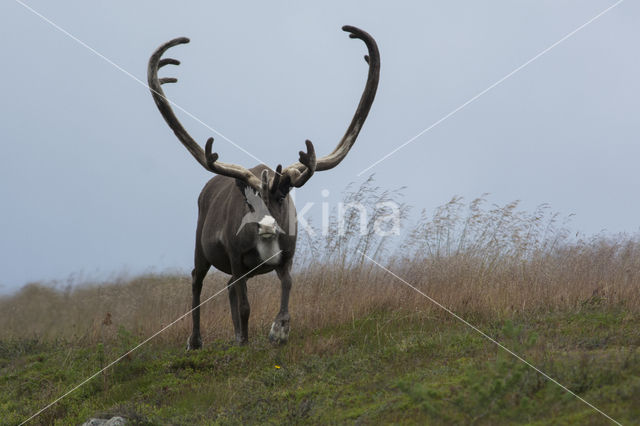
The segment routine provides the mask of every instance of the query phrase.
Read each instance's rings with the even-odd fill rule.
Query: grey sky
[[[143,81],[148,57],[159,44],[177,36],[190,36],[191,43],[171,50],[183,65],[161,72],[180,80],[165,89],[169,98],[273,167],[293,163],[308,137],[322,156],[331,151],[349,124],[366,78],[365,46],[339,30],[344,23],[361,27],[376,37],[382,57],[381,80],[375,104],[353,151],[336,170],[317,174],[297,194],[297,205],[321,200],[321,189],[328,188],[333,202],[349,181],[362,182],[356,174],[616,1],[568,1],[324,2],[313,5],[278,1],[216,5],[204,1],[184,3],[162,1],[56,2],[40,0],[26,3]],[[77,272],[94,278],[117,272],[191,268],[198,193],[209,176],[177,141],[160,116],[146,88],[55,29],[14,0],[0,2],[0,41],[3,59],[0,108],[3,153],[0,157],[0,292],[16,288],[31,280],[61,279]],[[640,3],[628,0],[375,168],[377,183],[392,189],[406,184],[406,201],[417,208],[432,208],[459,194],[469,199],[489,191],[491,202],[502,203],[521,198],[526,209],[545,202],[564,214],[576,213],[572,226],[585,233],[635,231],[639,228],[640,90]],[[184,114],[178,114],[192,135],[203,144],[212,135],[222,161],[254,166],[254,160]]]

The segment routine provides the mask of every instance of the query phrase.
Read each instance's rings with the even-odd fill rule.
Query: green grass
[[[362,424],[396,423],[409,424],[609,424],[606,418],[456,320],[439,315],[382,310],[341,325],[298,334],[294,330],[288,345],[274,348],[265,339],[266,330],[242,348],[221,340],[205,342],[205,350],[187,353],[180,347],[149,343],[38,416],[31,424],[78,424],[94,416],[122,415],[135,424],[357,423]],[[625,425],[639,422],[640,413],[640,319],[617,309],[585,306],[573,311],[538,314],[477,323],[483,330]],[[0,417],[2,424],[18,424],[134,345],[138,338],[121,328],[115,340],[91,347],[33,340],[0,341]]]

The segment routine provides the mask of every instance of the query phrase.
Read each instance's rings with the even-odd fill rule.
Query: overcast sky
[[[349,181],[358,183],[374,172],[378,184],[391,189],[406,185],[406,201],[417,208],[433,209],[458,194],[470,200],[488,191],[493,204],[520,199],[527,210],[545,202],[561,214],[575,214],[572,227],[585,233],[639,231],[640,207],[638,165],[640,157],[640,3],[625,1],[360,177],[357,174],[615,3],[611,0],[350,2],[239,2],[99,1],[25,1],[30,7],[122,68],[115,67],[17,2],[5,0],[0,3],[2,63],[0,123],[3,150],[0,159],[0,292],[15,289],[30,281],[63,279],[74,274],[93,279],[124,272],[191,268],[196,218],[196,198],[210,175],[195,162],[162,120],[146,88],[130,76],[146,81],[147,58],[159,44],[178,36],[190,36],[191,43],[171,50],[183,65],[162,71],[162,75],[179,77],[179,84],[164,88],[169,98],[270,166],[293,163],[308,137],[322,156],[333,150],[353,115],[366,78],[365,45],[339,30],[345,23],[363,28],[376,38],[382,57],[381,78],[376,101],[356,145],[339,168],[315,175],[297,194],[297,204],[322,201],[321,190],[330,189],[333,203]],[[213,135],[222,161],[254,166],[257,161],[182,112],[182,123],[199,142]],[[311,215],[321,214],[318,204]]]

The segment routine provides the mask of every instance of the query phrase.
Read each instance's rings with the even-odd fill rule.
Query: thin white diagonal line
[[[553,378],[539,369],[529,362],[488,335],[478,328],[467,321],[420,290],[396,274],[373,259],[362,251],[358,250],[361,254],[373,263],[403,283],[411,288],[448,313],[478,333],[534,370],[550,381],[557,385],[567,392],[575,397],[616,424],[622,426],[620,422],[617,421],[607,414],[563,385]]]
[[[252,158],[260,163],[265,163],[219,131],[210,126],[199,118],[179,105],[163,96],[162,94],[158,93],[149,87],[146,82],[141,80],[131,73],[123,68],[113,61],[70,33],[31,7],[20,0],[14,0],[19,4],[49,24],[57,30],[70,38],[126,75],[145,87],[162,97],[173,106],[181,111],[234,146]]]
[[[357,176],[360,176],[383,161],[384,161],[406,146],[410,144],[420,137],[475,101],[491,90],[523,69],[557,46],[571,37],[619,5],[626,0],[618,0],[618,1],[572,31],[524,63],[513,70],[494,83],[471,98],[467,101],[450,112],[393,150],[358,173]]]
[[[232,285],[241,280],[267,262],[280,254],[282,250],[279,251],[246,273],[217,292],[170,323],[122,355],[118,358],[77,385],[58,398],[47,405],[19,424],[21,426],[28,422],[82,386],[94,378],[98,375],[111,367],[136,350],[190,314],[196,309],[203,305],[217,296]]]

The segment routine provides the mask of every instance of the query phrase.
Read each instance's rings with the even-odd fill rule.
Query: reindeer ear
[[[236,183],[236,188],[240,191],[245,202],[249,207],[250,210],[253,211],[255,210],[251,200],[252,196],[254,197],[255,190],[250,186],[243,181],[239,180],[240,179],[235,179]]]
[[[268,170],[266,169],[264,169],[261,174],[261,187],[262,191],[268,191],[269,189],[269,183]]]

